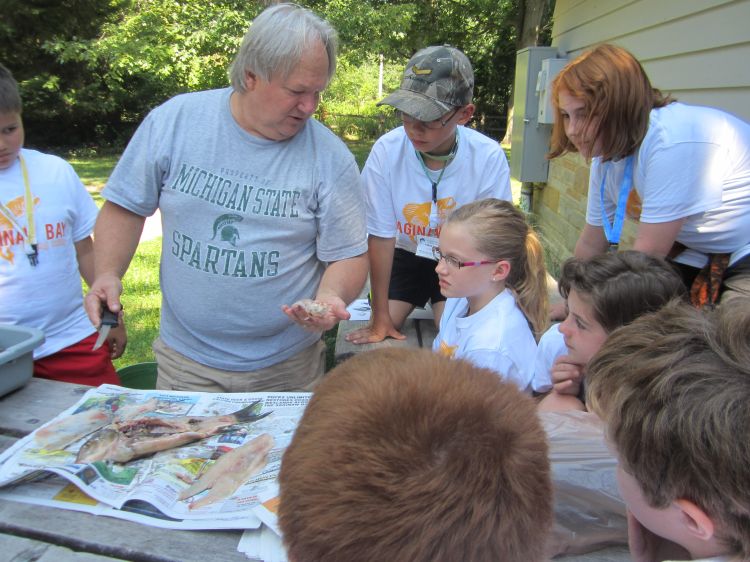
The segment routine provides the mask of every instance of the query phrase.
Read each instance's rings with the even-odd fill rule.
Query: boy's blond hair
[[[470,560],[541,560],[552,519],[552,495],[546,437],[535,412],[534,402],[494,373],[460,360],[450,360],[426,350],[385,349],[359,354],[335,368],[318,387],[281,462],[279,520],[290,559],[296,562],[378,561],[407,560],[414,562]]]
[[[662,510],[678,499],[687,499],[703,510],[715,522],[717,538],[725,543],[730,554],[750,560],[750,365],[750,299],[741,299],[730,308],[721,308],[716,312],[702,313],[685,304],[674,302],[657,312],[643,316],[629,325],[615,331],[589,365],[587,377],[587,404],[607,422],[609,438],[617,450],[623,469],[634,477],[648,504]]]

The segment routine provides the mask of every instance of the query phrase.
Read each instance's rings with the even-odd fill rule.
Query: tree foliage
[[[271,2],[239,0],[1,0],[4,6],[0,29],[0,60],[13,71],[21,86],[28,140],[39,146],[113,143],[126,140],[148,110],[179,92],[226,86],[228,67],[251,19]],[[403,67],[410,56],[425,45],[449,43],[463,50],[473,63],[476,78],[475,97],[478,118],[505,113],[509,97],[524,5],[533,0],[302,0],[304,4],[329,19],[339,33],[341,43],[339,73],[324,96],[321,112],[371,114],[376,111],[379,54],[385,58],[384,94],[397,87]]]
[[[450,44],[464,51],[472,62],[476,79],[475,98],[478,119],[486,115],[504,114],[513,77],[520,8],[524,0],[427,0],[411,2],[396,0],[312,0],[307,4],[327,17],[338,31],[345,49],[344,56],[355,64],[374,60],[380,52],[390,62],[403,68],[410,57],[421,47],[438,44]]]

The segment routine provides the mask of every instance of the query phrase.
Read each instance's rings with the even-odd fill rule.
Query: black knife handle
[[[118,315],[105,307],[102,312],[101,322],[101,326],[107,325],[113,327],[119,325],[118,319]]]

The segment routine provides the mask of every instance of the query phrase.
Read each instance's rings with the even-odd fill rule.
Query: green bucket
[[[154,389],[156,384],[157,374],[157,362],[143,362],[122,368],[117,371],[122,386],[135,389]]]

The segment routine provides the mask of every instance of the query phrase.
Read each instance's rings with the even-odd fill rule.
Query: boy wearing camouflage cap
[[[393,106],[404,124],[383,135],[374,145],[362,172],[367,204],[368,248],[372,302],[372,318],[369,327],[347,334],[347,340],[357,344],[378,342],[387,337],[405,339],[400,330],[406,318],[416,306],[423,307],[430,300],[437,326],[446,300],[440,292],[432,249],[436,245],[444,218],[455,208],[478,199],[493,198],[511,200],[509,166],[499,143],[464,125],[472,118],[475,107],[472,103],[474,79],[471,63],[461,51],[451,46],[431,46],[418,51],[407,64],[400,88],[378,103]]]

